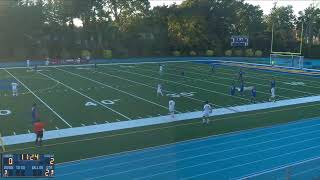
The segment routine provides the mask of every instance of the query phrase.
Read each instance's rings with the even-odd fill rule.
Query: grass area
[[[320,114],[317,110],[320,106],[320,103],[314,103],[303,106],[293,106],[265,111],[259,111],[242,114],[223,116],[218,117],[208,126],[204,126],[199,119],[193,120],[186,122],[178,122],[165,124],[154,126],[143,127],[103,133],[52,140],[46,141],[42,147],[35,146],[33,143],[20,144],[7,147],[7,152],[14,153],[30,152],[31,153],[54,153],[58,163],[110,154],[161,145],[171,143],[214,135],[259,127],[270,126],[275,124],[284,123],[297,120],[319,116]]]
[[[51,130],[115,122],[164,115],[168,114],[167,106],[170,96],[175,96],[177,113],[200,111],[204,101],[208,100],[213,103],[216,108],[250,104],[250,94],[238,95],[233,97],[229,95],[230,85],[234,82],[238,85],[237,75],[239,68],[218,66],[213,74],[208,64],[188,63],[165,63],[163,76],[159,74],[159,64],[110,65],[100,66],[95,71],[91,66],[77,67],[41,68],[39,72],[31,71],[24,69],[16,69],[0,70],[0,87],[4,87],[0,90],[0,110],[11,110],[11,114],[7,116],[2,116],[0,130],[4,136],[28,133],[32,131],[31,118],[31,105],[36,102],[39,108],[41,120],[47,122],[46,131]],[[182,122],[169,123],[160,125],[136,128],[46,141],[43,147],[37,147],[30,143],[15,145],[7,147],[8,152],[30,152],[55,153],[58,162],[68,161],[148,147],[229,132],[271,125],[320,116],[319,109],[320,103],[310,103],[301,105],[215,117],[216,121],[208,126],[203,126],[199,119]],[[313,77],[245,69],[245,86],[255,86],[257,90],[257,102],[263,102],[268,101],[270,94],[270,79],[275,78],[277,86],[277,94],[279,100],[310,96],[319,94],[320,82]],[[10,84],[13,80],[18,82],[20,95],[16,97],[11,97]],[[165,96],[156,96],[156,87],[158,83],[162,84]],[[97,106],[85,106],[89,102],[95,103]],[[300,85],[293,85],[292,82],[300,82]],[[184,72],[184,77],[180,74]]]

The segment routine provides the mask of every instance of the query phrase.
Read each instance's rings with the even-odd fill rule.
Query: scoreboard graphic
[[[231,46],[234,47],[247,47],[249,44],[249,37],[247,36],[232,36],[231,39]]]
[[[11,178],[24,177],[54,177],[55,172],[54,165],[55,167],[55,162],[54,155],[50,154],[2,154],[1,157],[1,177],[4,178],[8,178],[13,177]]]

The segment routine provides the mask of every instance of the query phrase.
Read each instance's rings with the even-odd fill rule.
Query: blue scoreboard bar
[[[50,154],[2,154],[1,157],[1,177],[5,178],[9,178],[11,177],[15,178],[20,177],[26,177],[30,178],[37,177],[54,177],[55,171],[54,167],[55,163],[54,155]]]

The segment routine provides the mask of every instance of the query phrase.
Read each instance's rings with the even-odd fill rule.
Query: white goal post
[[[304,56],[293,54],[270,54],[270,64],[273,66],[280,66],[293,68],[298,69],[303,69],[304,60]]]

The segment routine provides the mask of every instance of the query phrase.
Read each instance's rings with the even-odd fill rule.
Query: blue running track
[[[215,136],[162,146],[112,155],[99,157],[60,164],[56,165],[56,179],[108,179],[112,180],[141,179],[169,180],[184,179],[214,180],[237,179],[295,163],[310,159],[320,159],[320,119],[304,120],[282,125],[264,128],[260,128]],[[298,168],[294,169],[294,175],[292,179],[308,179],[316,177],[320,179],[320,160],[313,164],[304,163],[300,164]],[[284,173],[278,171],[268,174],[264,174],[259,178],[258,176],[254,179],[277,179],[280,177],[285,178]]]

